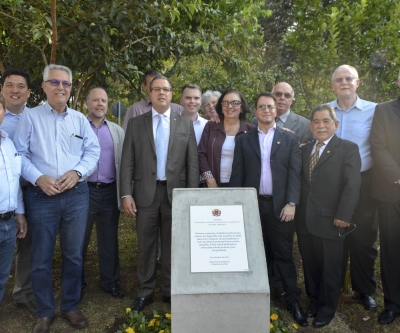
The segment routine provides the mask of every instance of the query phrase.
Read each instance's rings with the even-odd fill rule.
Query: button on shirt
[[[273,190],[272,173],[270,165],[270,158],[272,143],[276,128],[276,123],[272,128],[270,128],[266,134],[258,127],[258,133],[261,155],[261,174],[259,194],[262,195],[273,195]]]
[[[7,108],[6,110],[6,114],[4,119],[1,125],[0,124],[0,128],[8,134],[9,139],[13,140],[14,133],[16,129],[19,120],[24,112],[30,108],[25,107],[22,113],[18,114],[15,114],[11,113]]]
[[[114,151],[114,145],[110,131],[107,124],[107,120],[105,118],[99,129],[97,128],[89,117],[88,118],[89,122],[96,136],[97,136],[100,147],[100,157],[95,171],[86,179],[90,182],[113,183],[116,179],[116,173]]]
[[[346,139],[355,143],[359,146],[360,155],[362,164],[361,168],[361,172],[365,171],[371,168],[373,164],[370,152],[370,146],[369,139],[372,122],[375,110],[376,104],[372,102],[363,100],[357,96],[355,103],[345,112],[338,104],[336,100],[329,103],[334,107],[339,124],[338,128],[335,134],[342,139]]]
[[[170,133],[170,122],[171,110],[169,109],[164,113],[162,114],[161,119],[163,119],[164,132],[165,146],[165,161],[167,161],[168,155],[168,148]],[[157,127],[160,120],[159,113],[153,109],[152,108],[153,130],[154,142],[156,142],[156,137]],[[164,179],[158,179],[161,180],[166,180],[165,176]]]
[[[22,157],[22,176],[31,183],[35,184],[38,178],[43,175],[58,179],[67,172],[71,170],[77,170],[82,174],[82,178],[78,181],[83,181],[95,170],[100,154],[100,148],[98,140],[91,127],[88,121],[80,112],[67,108],[65,112],[59,114],[47,103],[35,108],[25,111],[19,122],[17,129],[14,136],[14,142],[18,152]]]
[[[11,211],[15,211],[19,214],[24,214],[24,208],[21,189],[19,183],[21,172],[21,156],[18,156],[13,143],[6,132],[0,130],[0,172],[1,187],[0,194],[0,214],[2,214]]]

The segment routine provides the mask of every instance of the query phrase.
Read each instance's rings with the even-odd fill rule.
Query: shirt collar
[[[170,112],[171,114],[170,107],[166,112],[162,113],[168,118],[170,118]],[[152,115],[153,119],[156,115],[159,115],[159,113],[155,110],[152,108]]]
[[[107,124],[107,120],[105,116],[101,124],[101,126],[105,124]],[[93,121],[92,120],[88,114],[87,118],[90,123],[94,125]]]
[[[57,116],[59,115],[58,112],[51,107],[47,101],[44,105],[45,108],[50,112],[54,114],[54,112]],[[64,117],[69,114],[69,112],[70,108],[66,105],[66,111],[60,114],[61,115],[65,116]]]
[[[355,107],[360,110],[362,110],[362,99],[360,99],[358,95],[356,95],[356,99],[354,103],[349,109]],[[339,106],[338,101],[337,99],[330,104],[335,108],[333,109],[338,109],[343,111],[343,109]]]
[[[0,136],[5,139],[6,138],[8,138],[8,134],[4,131],[0,129]]]
[[[265,135],[269,132],[271,131],[275,131],[276,129],[276,122],[273,126],[273,127],[270,128],[267,133],[264,133],[258,126],[257,129],[259,134],[261,134]]]
[[[286,123],[288,117],[289,117],[291,111],[290,109],[282,115],[280,116],[276,116],[284,123]]]
[[[24,112],[28,109],[26,105],[25,104],[23,111],[19,114],[15,114],[10,111],[6,108],[6,114],[10,114],[11,116],[15,116],[19,118],[20,117],[21,117]]]
[[[331,139],[333,138],[334,134],[330,137],[330,138],[324,141],[323,141],[325,146],[327,146]],[[315,147],[319,141],[317,139],[314,145]]]

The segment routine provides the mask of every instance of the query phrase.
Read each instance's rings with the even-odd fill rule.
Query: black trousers
[[[115,183],[107,187],[101,188],[89,187],[89,208],[83,250],[83,261],[85,262],[88,247],[94,223],[96,224],[97,242],[99,261],[100,279],[100,283],[104,290],[109,292],[115,282],[119,281],[120,277],[119,251],[118,246],[118,227],[120,212],[118,208],[117,191],[117,185]],[[86,282],[83,273],[82,275],[83,280],[82,287],[86,286]]]
[[[341,284],[341,272],[343,253],[343,240],[331,240],[318,237],[311,234],[302,234],[298,233],[298,239],[299,247],[302,257],[306,291],[311,303],[315,304],[317,311],[317,319],[325,321],[330,321],[334,317],[340,294]]]
[[[351,222],[358,226],[353,232],[346,236],[344,243],[342,277],[343,283],[347,267],[348,259],[350,256],[350,269],[352,288],[355,291],[363,294],[374,295],[376,290],[376,282],[374,277],[375,263],[377,256],[377,250],[376,243],[378,231],[378,225],[375,220],[376,210],[376,201],[369,196],[372,176],[372,168],[361,173],[361,185],[359,202],[356,208]]]
[[[400,201],[394,203],[378,202],[378,208],[380,239],[381,276],[383,288],[385,309],[391,310],[396,313],[400,313]]]
[[[293,222],[282,222],[276,217],[274,212],[273,201],[267,201],[259,197],[258,201],[264,244],[267,260],[267,264],[271,262],[275,264],[281,276],[283,286],[285,300],[288,304],[296,300],[299,301],[301,290],[297,286],[297,273],[294,261],[292,255],[293,248],[294,226]],[[273,271],[273,267],[268,267],[269,276]],[[272,256],[273,260],[268,260]]]

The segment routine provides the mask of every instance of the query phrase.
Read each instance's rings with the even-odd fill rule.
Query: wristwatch
[[[295,206],[297,205],[293,202],[289,202],[287,203],[291,206]]]
[[[75,170],[74,170],[77,174],[80,180],[81,177],[82,179],[82,175],[79,171]]]

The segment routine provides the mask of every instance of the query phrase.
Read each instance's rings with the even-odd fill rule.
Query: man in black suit
[[[378,200],[378,210],[380,242],[381,272],[382,282],[384,294],[384,304],[385,308],[381,313],[378,320],[379,324],[390,324],[400,312],[400,263],[399,259],[400,247],[399,241],[400,237],[400,133],[400,98],[392,101],[377,105],[372,124],[370,140],[371,148],[371,153],[375,167],[370,194],[374,199]],[[397,82],[400,88],[400,71],[399,77]]]
[[[299,201],[301,181],[301,154],[296,135],[277,127],[275,121],[276,114],[275,97],[270,93],[262,93],[257,97],[255,114],[258,119],[258,128],[250,131],[238,138],[236,142],[230,182],[230,187],[255,187],[259,194],[258,199],[261,223],[267,258],[271,247],[274,254],[274,261],[283,281],[286,304],[294,319],[302,326],[308,326],[307,319],[299,303],[300,290],[297,286],[297,278],[296,269],[292,256],[294,229],[293,221],[296,205]],[[268,270],[272,272],[272,266]]]
[[[314,317],[313,326],[318,328],[327,325],[334,317],[341,289],[341,275],[343,256],[343,236],[355,227],[349,223],[358,202],[361,183],[361,161],[358,146],[354,143],[339,138],[334,134],[339,125],[332,106],[328,104],[323,104],[315,107],[311,114],[311,121],[310,128],[316,140],[301,147],[303,162],[301,199],[296,222],[298,240],[303,262],[306,291],[310,301],[310,307],[307,313],[307,317]]]

